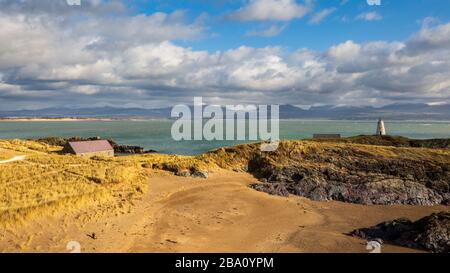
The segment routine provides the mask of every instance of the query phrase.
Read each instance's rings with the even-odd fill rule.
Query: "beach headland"
[[[448,211],[450,150],[446,148],[399,147],[352,143],[347,138],[338,143],[322,141],[283,141],[276,152],[262,153],[256,144],[252,144],[220,149],[197,156],[146,154],[112,158],[85,158],[58,154],[63,147],[42,142],[17,140],[0,141],[0,153],[8,151],[8,156],[27,156],[22,160],[0,165],[0,188],[5,194],[0,197],[0,224],[4,227],[0,233],[0,249],[5,252],[67,252],[66,244],[76,239],[82,246],[84,252],[358,252],[366,252],[366,239],[349,235],[352,231],[375,226],[383,222],[404,218],[414,221],[438,212]],[[383,246],[383,252],[410,252],[433,251],[433,249],[409,248],[387,241]],[[444,222],[444,231],[450,227]],[[86,235],[95,233],[95,239]],[[450,241],[443,241],[444,248]]]

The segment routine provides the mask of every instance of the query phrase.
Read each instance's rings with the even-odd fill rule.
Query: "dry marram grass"
[[[62,211],[66,212],[96,204],[102,204],[106,207],[124,207],[124,204],[130,202],[146,189],[146,175],[138,163],[117,161],[113,159],[87,158],[60,155],[52,153],[61,149],[29,141],[0,141],[0,149],[9,151],[7,156],[28,155],[26,160],[0,165],[0,223],[4,225],[13,224],[37,216]]]
[[[19,155],[27,155],[26,160],[0,164],[0,225],[11,225],[36,216],[62,212],[68,212],[95,206],[92,214],[100,214],[105,210],[112,210],[118,213],[126,213],[147,189],[148,174],[154,169],[172,172],[189,171],[212,171],[219,168],[245,172],[249,161],[256,153],[260,153],[259,144],[243,145],[215,150],[200,156],[183,156],[152,154],[112,158],[87,158],[57,154],[62,148],[32,141],[12,140],[10,141],[0,141],[0,161]],[[349,158],[355,155],[362,155],[372,158],[408,158],[423,161],[449,163],[450,150],[441,149],[405,148],[356,144],[307,141],[282,141],[277,151],[267,160],[273,160],[274,165],[282,166],[301,159],[304,155],[331,156],[336,153]]]
[[[55,213],[85,210],[90,207],[95,206],[95,210],[90,210],[92,215],[100,214],[106,210],[118,213],[125,213],[130,210],[134,203],[147,189],[148,174],[152,169],[176,172],[185,170],[196,171],[203,171],[217,168],[216,164],[201,157],[180,156],[153,154],[111,158],[94,157],[88,158],[57,154],[63,148],[32,141],[16,140],[0,141],[0,158],[7,159],[20,155],[26,155],[26,160],[4,164],[0,164],[0,225],[13,225],[24,220]]]

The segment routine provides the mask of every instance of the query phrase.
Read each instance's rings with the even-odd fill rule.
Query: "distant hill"
[[[290,105],[280,105],[280,118],[285,119],[326,119],[349,120],[373,120],[381,117],[386,119],[395,120],[450,120],[450,104],[440,105],[414,104],[392,104],[380,108],[370,107],[338,106],[326,106],[312,107],[307,110]],[[120,119],[133,118],[154,118],[163,119],[170,118],[171,108],[152,109],[136,108],[124,108],[103,107],[99,108],[50,108],[34,110],[0,111],[0,118],[61,118],[66,117],[89,118],[116,118]]]
[[[35,110],[0,111],[0,117],[7,118],[7,117],[28,118],[61,118],[66,117],[89,118],[105,118],[109,117],[114,118],[129,118],[134,117],[157,118],[166,118],[170,117],[171,108],[154,109],[134,108],[125,108],[103,107],[100,108],[50,108]]]

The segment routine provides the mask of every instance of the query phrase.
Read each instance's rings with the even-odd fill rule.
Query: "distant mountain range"
[[[290,105],[280,105],[280,119],[326,119],[349,120],[371,120],[381,118],[393,120],[450,120],[450,104],[440,105],[414,104],[392,104],[380,108],[370,107],[338,106],[326,106],[312,107],[306,110]],[[137,118],[148,118],[163,119],[170,118],[171,108],[152,109],[103,107],[99,108],[50,108],[34,110],[0,111],[0,118],[105,118],[114,118],[118,119]]]

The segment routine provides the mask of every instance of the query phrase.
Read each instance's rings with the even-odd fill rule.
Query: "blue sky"
[[[238,9],[248,1],[242,0],[150,0],[148,1],[137,1],[132,4],[136,8],[137,12],[151,14],[155,12],[164,12],[169,13],[175,10],[184,10],[190,20],[194,20],[200,16],[204,16],[208,31],[202,39],[186,42],[180,41],[180,44],[191,46],[195,49],[213,51],[239,47],[244,44],[251,47],[282,46],[291,50],[304,47],[315,50],[324,50],[333,45],[349,40],[360,42],[379,40],[389,41],[404,40],[419,30],[423,18],[431,17],[446,23],[450,18],[450,0],[381,0],[381,6],[369,6],[366,0],[317,0],[312,4],[311,12],[300,18],[284,22],[270,21],[266,22],[260,21],[238,22],[226,19],[226,15]],[[284,30],[279,35],[268,37],[249,36],[245,33],[257,30],[267,29],[273,26],[285,26]],[[334,9],[334,11],[319,23],[313,24],[308,22],[314,14],[326,9]],[[380,15],[380,19],[368,21],[357,18],[360,14],[374,12]]]
[[[371,105],[380,106],[395,103],[450,103],[450,0],[382,0],[379,6],[368,5],[367,0],[152,0],[81,0],[81,6],[69,6],[66,0],[0,0],[0,108],[9,110],[42,108],[58,106],[75,107],[92,107],[103,106],[151,108],[169,106],[179,103],[192,103],[194,96],[202,96],[206,103],[222,104],[253,103],[308,105]]]

